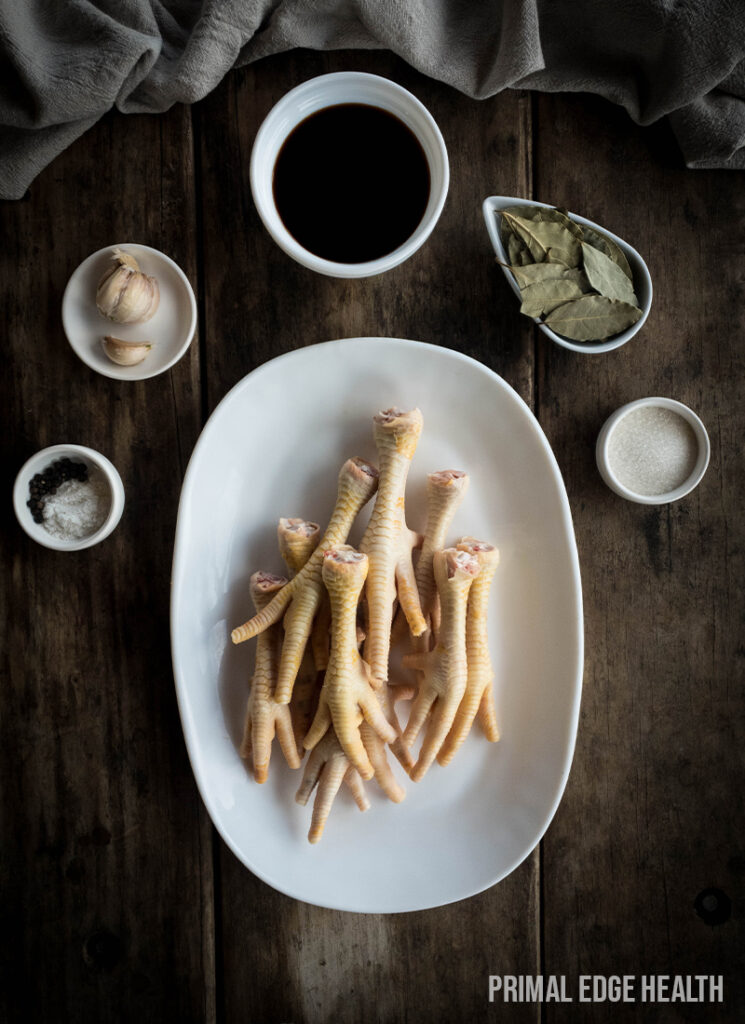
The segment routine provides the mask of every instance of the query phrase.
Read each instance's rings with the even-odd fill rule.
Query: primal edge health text
[[[724,1001],[724,989],[723,976],[703,975],[608,975],[580,975],[573,993],[568,992],[567,981],[564,975],[532,976],[490,975],[489,980],[489,1002],[557,1002],[664,1003],[711,1003]]]

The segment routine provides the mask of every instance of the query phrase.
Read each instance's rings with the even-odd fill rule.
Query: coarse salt
[[[79,540],[89,536],[100,528],[106,519],[111,506],[111,495],[109,486],[103,475],[96,471],[91,471],[90,478],[84,481],[69,480],[61,484],[55,493],[46,498],[43,508],[43,528],[55,538],[67,540]]]
[[[612,431],[608,440],[607,459],[610,469],[621,484],[632,492],[646,496],[664,495],[681,486],[692,475],[698,456],[698,444],[696,436],[689,422],[672,409],[656,406],[640,406],[623,416]]]

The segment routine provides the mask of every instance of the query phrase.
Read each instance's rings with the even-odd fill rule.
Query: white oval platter
[[[507,383],[483,365],[457,352],[409,340],[355,337],[299,349],[262,365],[228,392],[207,423],[190,460],[181,495],[174,554],[171,617],[173,663],[182,724],[198,788],[217,829],[234,854],[259,877],[283,893],[312,904],[349,911],[381,913],[421,910],[466,898],[505,878],[533,850],[551,821],[563,793],[572,760],[579,712],[583,658],[582,602],[578,560],[568,500],[556,461],[536,418]],[[362,815],[343,787],[333,808],[322,841],[313,847],[306,840],[311,808],[293,802],[302,772],[290,771],[275,748],[266,785],[256,785],[238,754],[254,644],[231,645],[230,630],[252,615],[248,583],[253,570],[284,571],[275,544],[279,516],[301,516],[325,524],[334,501],[339,466],[356,453],[375,461],[371,416],[392,405],[423,410],[424,431],[412,465],[407,493],[407,518],[411,528],[424,529],[426,473],[445,468],[467,469],[472,484],[453,525],[451,541],[468,534],[496,543],[502,553],[490,600],[490,639],[501,740],[488,744],[476,726],[449,767],[434,765],[421,783],[412,783],[392,757],[394,770],[408,792],[400,806],[386,800],[373,781],[365,785],[373,807]],[[371,506],[362,513],[349,540],[359,541]]]

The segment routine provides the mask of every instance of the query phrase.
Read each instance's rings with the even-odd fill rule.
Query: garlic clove
[[[127,341],[110,336],[103,336],[102,341],[102,346],[105,353],[110,360],[118,365],[127,366],[137,365],[144,360],[152,346],[151,342],[133,341]]]
[[[130,274],[122,290],[113,319],[120,323],[139,323],[150,319],[157,309],[159,302],[159,289],[156,279],[138,272]]]
[[[141,272],[138,263],[132,255],[116,248],[111,256],[115,264],[108,268],[99,281],[96,297],[97,308],[102,315],[115,322],[122,323],[140,323],[150,319],[158,308],[160,296],[157,279]]]
[[[99,283],[96,298],[97,307],[102,314],[113,321],[123,291],[126,287],[132,272],[125,267],[115,266],[108,270]]]

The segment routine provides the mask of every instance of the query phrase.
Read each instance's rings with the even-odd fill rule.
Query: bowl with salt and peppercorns
[[[108,537],[119,523],[124,507],[124,488],[118,471],[106,457],[90,448],[74,444],[60,444],[40,450],[22,466],[16,478],[13,495],[15,512],[20,525],[31,538],[45,547],[61,551],[75,551],[93,546]]]

